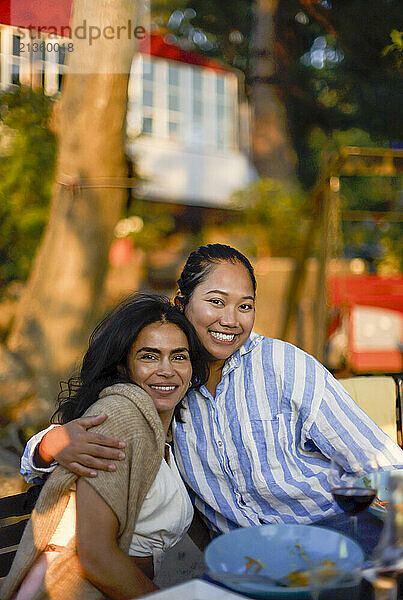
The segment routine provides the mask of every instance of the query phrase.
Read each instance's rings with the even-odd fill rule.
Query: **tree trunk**
[[[41,422],[56,399],[59,381],[69,376],[84,350],[89,332],[99,315],[102,287],[108,263],[108,253],[114,227],[120,216],[127,191],[122,187],[85,187],[85,182],[102,185],[106,178],[128,177],[124,149],[124,139],[128,78],[134,50],[134,40],[121,36],[121,40],[99,39],[90,47],[87,40],[74,40],[74,51],[70,54],[69,74],[65,76],[65,84],[61,98],[55,108],[54,121],[59,142],[56,175],[53,191],[50,219],[23,295],[19,303],[13,329],[0,359],[0,396],[4,405],[9,405],[8,418],[3,416],[3,423],[19,413],[14,408],[32,397],[30,422]],[[131,0],[75,0],[72,16],[72,28],[85,22],[90,25],[117,27],[130,21],[136,25],[138,3]]]
[[[283,101],[279,92],[276,53],[274,18],[279,0],[255,0],[255,22],[251,45],[250,84],[250,95],[253,111],[252,136],[252,147],[254,163],[260,176],[279,178],[285,178],[295,176],[295,168],[296,158],[288,133],[286,110]]]

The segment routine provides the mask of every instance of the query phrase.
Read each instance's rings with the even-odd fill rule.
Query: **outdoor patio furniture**
[[[26,492],[6,497],[0,498],[0,580],[6,576],[10,568],[26,525],[38,496],[41,486],[33,485]]]
[[[342,379],[338,379],[357,403],[383,430],[394,441],[403,447],[402,436],[402,407],[403,375],[386,376],[359,376]]]

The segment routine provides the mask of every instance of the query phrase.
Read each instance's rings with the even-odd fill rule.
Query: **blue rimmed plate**
[[[335,531],[320,527],[304,525],[273,524],[237,529],[214,539],[205,550],[205,560],[208,572],[215,573],[215,579],[220,582],[220,573],[224,575],[225,585],[235,591],[261,598],[274,598],[284,600],[301,600],[311,598],[311,588],[308,584],[292,587],[281,587],[275,584],[252,581],[254,571],[259,567],[258,574],[280,580],[288,577],[290,573],[309,572],[311,564],[325,564],[328,560],[338,572],[337,588],[354,586],[360,582],[364,557],[361,548],[351,539]],[[228,574],[246,574],[251,573],[251,581],[230,581]],[[329,584],[322,585],[322,589],[334,587],[334,578],[329,580]],[[251,559],[256,563],[247,571],[247,565]]]

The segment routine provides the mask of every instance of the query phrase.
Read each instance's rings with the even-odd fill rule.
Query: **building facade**
[[[42,88],[47,95],[53,95],[59,92],[61,88],[63,75],[67,71],[66,60],[66,39],[30,31],[26,29],[0,24],[0,89],[4,90],[10,86],[19,84],[26,85],[36,88]]]
[[[195,52],[185,51],[164,41],[162,37],[153,35],[134,57],[129,84],[127,120],[127,153],[136,163],[136,171],[144,178],[138,192],[144,199],[213,208],[229,208],[231,194],[253,180],[255,173],[248,156],[248,106],[242,95],[242,78],[240,73]],[[46,94],[55,96],[61,89],[63,76],[68,69],[68,39],[0,24],[0,89],[20,84],[43,89]]]

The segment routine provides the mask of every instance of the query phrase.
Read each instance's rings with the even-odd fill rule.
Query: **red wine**
[[[335,488],[331,490],[334,499],[344,512],[353,515],[357,514],[369,507],[375,498],[377,492],[375,489],[369,488],[351,487],[353,488]]]

